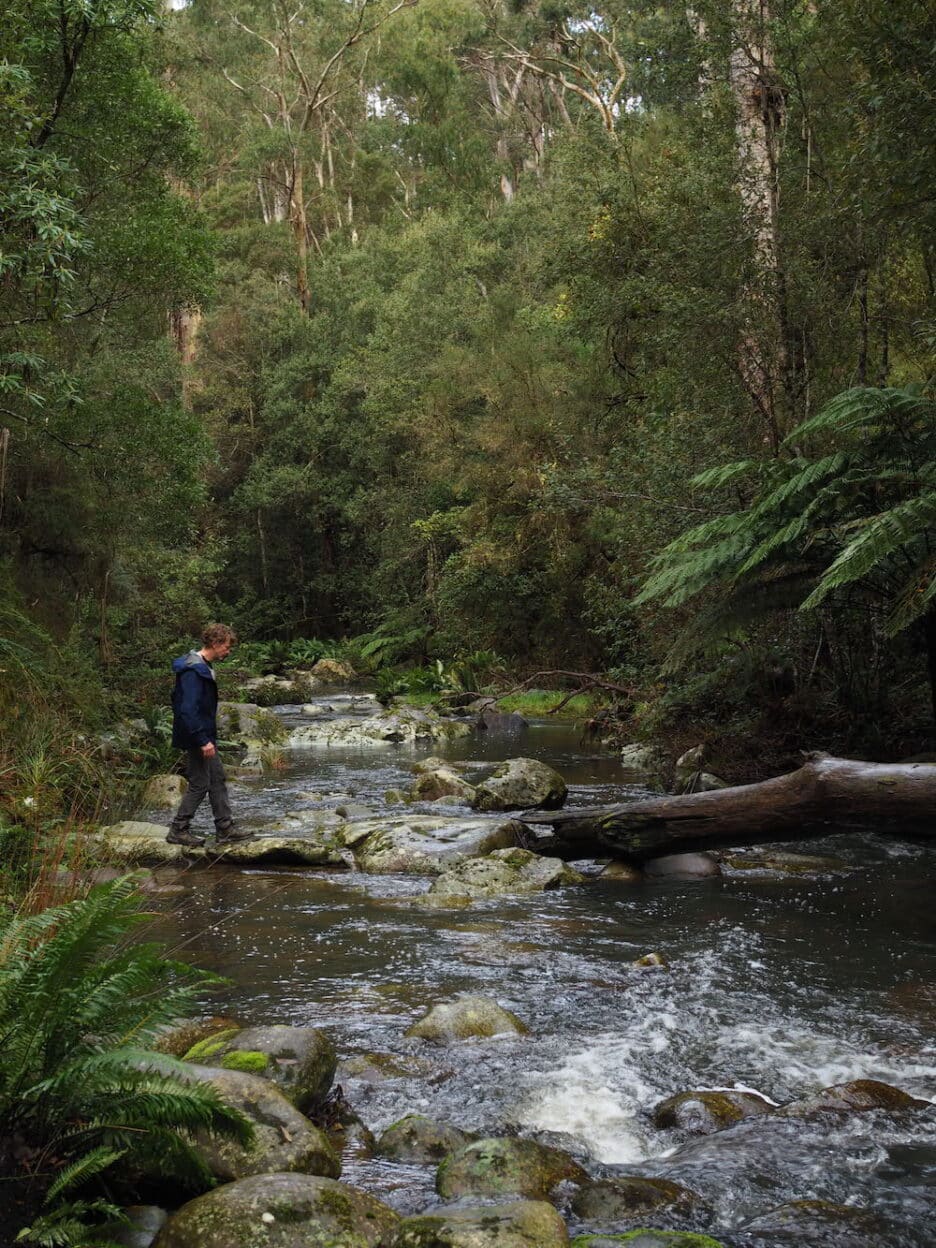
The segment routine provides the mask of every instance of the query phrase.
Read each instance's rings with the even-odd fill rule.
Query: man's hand
[[[205,759],[209,759],[215,756],[217,752],[214,743],[210,742],[201,747],[202,754]]]

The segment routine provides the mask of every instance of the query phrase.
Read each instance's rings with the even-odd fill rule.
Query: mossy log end
[[[678,853],[769,842],[797,840],[858,827],[915,839],[936,839],[936,764],[877,764],[813,755],[799,770],[761,783],[681,796],[654,796],[612,806],[555,812],[529,811],[518,818],[525,824],[551,827],[556,838],[581,855],[602,853],[637,861]]]

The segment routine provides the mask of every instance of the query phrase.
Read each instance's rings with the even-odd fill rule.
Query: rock
[[[843,860],[830,857],[800,854],[781,850],[772,851],[756,849],[721,855],[722,864],[732,870],[743,871],[759,871],[798,875],[803,874],[821,874],[850,869]]]
[[[625,883],[640,883],[644,878],[642,870],[636,866],[620,860],[613,860],[605,865],[600,874],[600,878],[618,880]]]
[[[424,1213],[405,1218],[400,1224],[393,1242],[394,1248],[565,1248],[570,1243],[564,1221],[551,1205],[542,1201],[517,1200],[480,1206],[462,1203],[430,1209]]]
[[[144,809],[173,809],[178,805],[187,789],[187,783],[182,776],[173,774],[164,774],[156,776],[149,780],[144,791],[142,804]]]
[[[545,1200],[559,1183],[567,1180],[577,1183],[588,1182],[588,1175],[572,1157],[562,1151],[527,1139],[509,1138],[488,1138],[473,1142],[445,1159],[439,1166],[436,1177],[436,1188],[442,1199],[455,1200],[470,1196],[497,1197],[507,1195],[523,1196],[532,1200]]]
[[[444,1040],[465,1039],[471,1037],[488,1037],[506,1033],[527,1034],[528,1028],[516,1015],[498,1005],[494,1000],[481,996],[463,995],[453,1001],[433,1006],[426,1015],[408,1028],[404,1035],[431,1040]]]
[[[398,744],[414,744],[419,741],[450,740],[469,735],[473,731],[470,725],[417,708],[404,707],[391,711],[384,711],[365,717],[351,716],[300,725],[289,734],[286,745],[292,748],[337,747],[371,747]]]
[[[478,715],[478,729],[493,733],[502,734],[515,734],[526,730],[529,726],[528,722],[519,712],[500,712],[489,703],[483,706]]]
[[[449,869],[432,884],[431,892],[439,896],[494,897],[503,895],[536,893],[565,885],[581,883],[585,878],[558,858],[543,857],[525,849],[497,849],[485,857],[471,859]]]
[[[807,1118],[824,1113],[851,1113],[875,1110],[899,1111],[929,1108],[931,1103],[925,1100],[920,1100],[901,1090],[885,1083],[868,1079],[861,1079],[825,1088],[811,1096],[785,1104],[776,1112],[785,1117]]]
[[[708,852],[667,855],[649,860],[644,864],[644,871],[647,878],[654,879],[689,880],[716,877],[722,874],[718,861]]]
[[[622,747],[620,757],[625,780],[651,787],[662,786],[662,780],[668,769],[669,764],[667,754],[660,747],[638,743],[631,743]]]
[[[241,1029],[241,1024],[235,1020],[224,1016],[212,1016],[200,1019],[188,1020],[175,1027],[170,1028],[161,1034],[154,1047],[158,1051],[181,1059],[196,1045],[222,1032],[232,1034]]]
[[[692,773],[689,777],[682,781],[677,780],[674,784],[675,792],[682,794],[706,792],[732,787],[729,783],[711,773],[701,771]]]
[[[654,951],[644,955],[632,961],[631,965],[641,970],[669,969],[669,964],[665,956],[658,952]]]
[[[250,703],[220,702],[218,708],[217,720],[220,734],[224,739],[242,741],[254,744],[272,744],[284,741],[288,732],[282,722],[276,715],[256,704]]]
[[[793,1248],[801,1244],[827,1243],[838,1248],[870,1248],[881,1241],[882,1222],[872,1211],[819,1200],[798,1200],[781,1205],[755,1218],[743,1226],[744,1233],[757,1236],[756,1242],[764,1243],[763,1237],[769,1235],[771,1248],[785,1246]]]
[[[101,827],[94,838],[106,856],[112,860],[127,864],[160,865],[182,862],[187,856],[204,857],[204,850],[196,848],[187,848],[167,843],[168,827],[139,821],[124,821],[118,824]]]
[[[285,836],[260,832],[252,839],[212,848],[212,860],[239,864],[264,863],[286,865],[347,866],[341,841],[333,836],[330,840],[316,839],[312,836]]]
[[[464,769],[466,763],[459,761],[447,760],[434,756],[430,756],[415,763],[411,769],[414,774],[419,775],[441,769],[448,769],[457,772]]]
[[[370,1083],[379,1083],[389,1079],[402,1078],[426,1078],[433,1073],[434,1067],[432,1063],[412,1056],[402,1057],[394,1054],[377,1052],[370,1052],[356,1055],[341,1061],[338,1068],[337,1077],[343,1082],[349,1079]]]
[[[687,1091],[668,1098],[655,1107],[653,1114],[654,1125],[661,1128],[677,1127],[698,1135],[709,1134],[747,1118],[776,1112],[776,1107],[757,1093],[731,1090],[713,1091]]]
[[[310,1027],[272,1025],[224,1032],[210,1036],[196,1044],[185,1055],[185,1059],[214,1067],[257,1074],[269,1079],[303,1112],[308,1112],[321,1104],[331,1088],[337,1064],[337,1055],[333,1043],[323,1031]]]
[[[311,670],[313,675],[323,683],[334,684],[345,684],[356,680],[356,673],[350,664],[334,659],[324,658],[316,662]]]
[[[124,1248],[150,1248],[159,1232],[169,1218],[167,1211],[158,1206],[144,1205],[124,1207],[123,1211],[128,1223],[109,1225],[101,1229],[102,1237],[109,1242]]]
[[[706,1235],[697,1233],[644,1228],[640,1228],[621,1234],[578,1235],[572,1242],[571,1248],[619,1248],[623,1244],[629,1248],[725,1248],[720,1242]]]
[[[228,1184],[186,1203],[166,1224],[154,1248],[377,1248],[390,1242],[400,1217],[384,1203],[350,1186],[326,1178],[294,1173],[267,1173]]]
[[[472,806],[476,796],[476,789],[447,766],[442,766],[430,771],[422,771],[410,789],[409,794],[413,801],[434,801],[442,799],[453,799],[458,804]]]
[[[472,1135],[448,1124],[440,1123],[421,1115],[409,1115],[390,1126],[379,1137],[376,1148],[378,1154],[399,1162],[420,1163],[439,1163],[448,1155],[461,1149],[473,1139]]]
[[[566,800],[568,790],[562,777],[552,768],[538,760],[523,758],[509,759],[497,767],[489,778],[478,786],[475,799],[475,808],[484,811],[498,811],[516,809],[541,809],[552,810],[560,808]]]
[[[620,1176],[612,1178],[590,1181],[581,1187],[572,1200],[572,1210],[584,1221],[605,1225],[643,1218],[649,1214],[654,1215],[654,1221],[660,1217],[681,1218],[710,1215],[711,1211],[702,1198],[686,1187],[666,1179],[631,1176]]]
[[[411,815],[357,822],[354,826],[354,857],[359,870],[374,874],[392,874],[399,873],[438,875],[469,860],[517,845],[523,831],[522,826],[513,821],[500,822],[476,819],[457,820],[425,815]]]
[[[198,1135],[197,1149],[211,1172],[219,1179],[230,1181],[253,1175],[295,1171],[337,1178],[340,1173],[340,1161],[324,1134],[305,1118],[272,1082],[252,1073],[192,1065],[189,1078],[212,1085],[227,1104],[241,1111],[255,1126],[255,1142],[246,1148],[234,1141]]]

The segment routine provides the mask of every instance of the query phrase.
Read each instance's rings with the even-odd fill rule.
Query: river
[[[343,1059],[377,1052],[394,1057],[389,1079],[361,1061],[338,1071],[344,1094],[374,1133],[413,1111],[484,1134],[520,1133],[571,1150],[594,1175],[622,1173],[672,1178],[698,1191],[716,1210],[709,1232],[730,1248],[792,1243],[808,1248],[839,1243],[825,1236],[763,1239],[744,1223],[789,1200],[822,1200],[874,1210],[884,1221],[872,1248],[931,1248],[936,1242],[936,1107],[912,1114],[826,1115],[812,1122],[761,1117],[700,1139],[654,1128],[648,1114],[660,1100],[685,1089],[740,1087],[783,1103],[845,1080],[873,1077],[928,1100],[936,1096],[936,851],[917,845],[853,833],[789,848],[839,857],[848,867],[840,871],[800,877],[741,870],[703,881],[630,884],[594,878],[595,864],[577,864],[593,876],[586,884],[540,895],[477,902],[468,910],[425,910],[407,903],[429,883],[423,878],[300,869],[190,868],[175,879],[158,932],[188,960],[230,978],[210,1008],[250,1022],[319,1025],[331,1034]],[[581,742],[575,726],[546,721],[515,737],[482,734],[433,748],[318,749],[289,753],[287,769],[233,790],[242,824],[262,826],[290,810],[331,807],[349,799],[380,812],[385,791],[410,784],[412,763],[429,754],[466,760],[472,782],[506,756],[538,757],[558,768],[570,786],[569,807],[609,803],[627,795],[616,756]],[[524,1020],[532,1033],[440,1047],[404,1038],[405,1029],[432,1004],[464,990],[494,997]],[[342,1177],[407,1213],[434,1203],[433,1169],[349,1156]],[[664,954],[670,969],[638,970],[633,960],[653,950]],[[290,725],[304,722],[294,707],[277,709]]]

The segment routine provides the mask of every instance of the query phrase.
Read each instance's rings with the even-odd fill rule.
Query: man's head
[[[204,629],[202,637],[203,644],[201,652],[205,659],[210,662],[226,658],[238,641],[234,631],[228,626],[217,623],[211,623]]]

